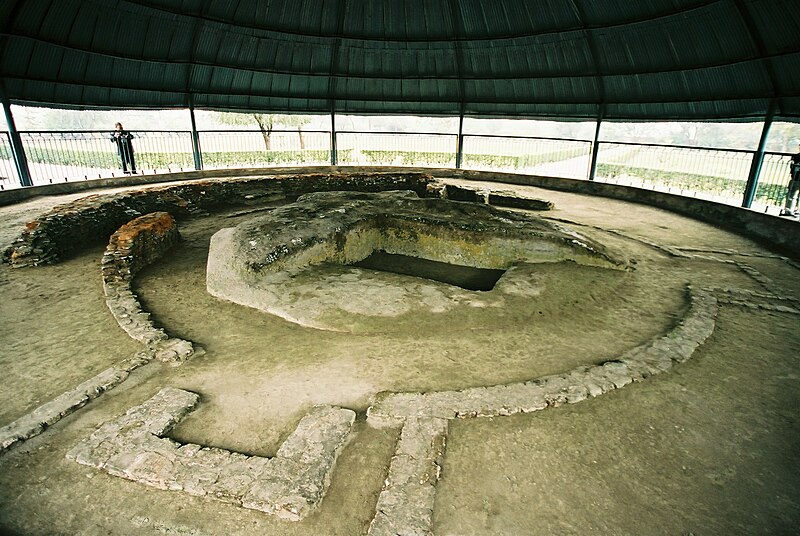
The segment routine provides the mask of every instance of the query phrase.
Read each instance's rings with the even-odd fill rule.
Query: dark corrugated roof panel
[[[546,116],[648,119],[764,118],[771,100],[778,104],[778,115],[800,120],[800,3],[795,0],[644,0],[638,3],[621,0],[400,0],[269,0],[27,0],[0,3],[0,74],[3,94],[13,102],[62,105],[144,107],[197,105],[217,108],[262,109],[279,112],[447,113]]]

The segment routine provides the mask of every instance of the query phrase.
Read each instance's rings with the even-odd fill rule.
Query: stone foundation
[[[586,400],[671,369],[673,364],[686,361],[713,332],[718,308],[717,301],[709,291],[689,289],[691,305],[686,315],[676,327],[664,336],[627,352],[615,360],[594,367],[581,367],[568,373],[543,377],[524,383],[427,393],[382,393],[368,410],[368,423],[377,426],[403,426],[403,432],[369,531],[370,536],[420,535],[431,536],[436,483],[444,452],[448,419],[460,418],[491,417],[533,412]]]
[[[324,406],[317,407],[304,417],[273,458],[250,456],[221,449],[192,444],[180,444],[166,437],[170,430],[197,406],[199,399],[197,394],[174,388],[165,388],[152,398],[133,408],[117,419],[106,423],[89,437],[67,453],[67,458],[121,477],[164,490],[183,491],[195,496],[203,496],[257,510],[293,521],[301,520],[315,509],[325,494],[336,459],[350,434],[356,413],[346,409]]]
[[[178,218],[202,214],[219,206],[246,205],[270,199],[293,199],[302,194],[315,191],[345,190],[373,192],[394,189],[411,190],[426,196],[427,186],[433,179],[428,175],[411,172],[338,172],[340,173],[235,178],[223,181],[203,180],[176,185],[155,187],[117,194],[93,195],[59,206],[29,222],[24,232],[4,253],[4,259],[14,266],[30,266],[57,262],[66,254],[88,244],[105,241],[117,229],[130,220],[147,213],[165,211]]]
[[[443,463],[448,423],[446,419],[426,418],[418,419],[412,418],[406,421],[394,455],[391,462],[389,472],[377,502],[375,515],[368,530],[368,536],[386,536],[409,535],[420,536],[431,535],[432,520],[435,494]]]
[[[48,427],[85,405],[102,394],[123,382],[133,370],[152,361],[152,353],[142,352],[135,356],[105,370],[67,392],[40,406],[34,410],[6,426],[0,428],[0,455],[22,442],[41,433]]]
[[[140,304],[131,287],[132,279],[142,268],[156,260],[179,241],[179,234],[174,220],[171,215],[165,212],[156,212],[139,217],[124,225],[112,235],[102,261],[102,269],[104,290],[107,306],[120,326],[132,338],[148,346],[157,359],[168,362],[175,362],[187,359],[193,355],[195,351],[191,342],[169,337],[165,331],[154,326],[150,319],[150,314],[143,311]]]
[[[550,201],[539,199],[522,197],[510,192],[493,191],[488,189],[478,189],[462,187],[451,184],[445,184],[441,190],[441,197],[456,201],[463,201],[487,204],[502,207],[516,208],[528,210],[543,211],[553,210],[554,204]]]
[[[407,418],[441,418],[445,419],[500,416],[531,412],[582,401],[671,369],[673,364],[685,361],[713,333],[718,307],[717,300],[708,290],[690,290],[690,307],[686,315],[676,327],[664,336],[631,350],[614,360],[595,366],[580,367],[570,372],[538,378],[527,382],[496,386],[478,387],[456,391],[445,391],[426,393],[380,393],[368,410],[368,422],[375,426],[398,426]]]

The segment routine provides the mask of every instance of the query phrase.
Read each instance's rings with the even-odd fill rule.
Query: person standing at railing
[[[111,141],[116,143],[119,156],[121,161],[122,169],[125,174],[137,174],[136,168],[132,140],[134,136],[123,128],[122,123],[116,122],[115,129],[111,137]],[[130,171],[127,170],[130,166]]]
[[[787,190],[786,202],[784,208],[780,213],[781,216],[797,217],[798,213],[797,199],[800,192],[800,151],[791,157],[790,166],[790,181]]]

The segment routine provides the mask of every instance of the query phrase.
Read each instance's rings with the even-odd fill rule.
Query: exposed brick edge
[[[293,521],[300,521],[316,508],[326,493],[337,457],[349,438],[355,418],[354,411],[331,406],[317,406],[308,413],[284,442],[274,458],[246,455],[222,449],[192,444],[181,444],[166,437],[170,430],[196,407],[200,396],[188,391],[167,387],[148,400],[115,419],[107,422],[66,454],[67,458],[105,471],[110,474],[164,490],[181,491],[238,505]]]
[[[189,358],[196,352],[191,342],[176,338],[170,338],[164,330],[155,326],[150,319],[150,314],[143,311],[138,299],[132,289],[131,284],[134,277],[141,269],[155,261],[178,242],[180,238],[174,218],[167,212],[156,212],[138,217],[122,226],[112,235],[102,260],[103,287],[107,306],[122,329],[133,339],[147,345],[157,359],[166,362],[178,362]]]
[[[64,255],[88,244],[105,241],[119,227],[134,218],[146,213],[165,211],[178,218],[186,216],[199,215],[223,206],[244,205],[258,200],[292,198],[308,192],[337,190],[378,191],[399,189],[412,190],[421,196],[432,195],[426,186],[435,181],[429,174],[411,171],[390,171],[369,170],[278,176],[244,177],[197,181],[112,194],[94,194],[55,207],[27,223],[24,231],[3,253],[3,259],[16,267],[58,263]]]

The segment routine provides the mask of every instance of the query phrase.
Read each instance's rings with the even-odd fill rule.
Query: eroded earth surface
[[[384,515],[407,516],[403,508],[413,497],[433,500],[422,529],[437,535],[498,534],[793,534],[800,521],[799,423],[800,272],[796,263],[736,235],[658,209],[605,199],[504,185],[503,190],[554,202],[554,210],[537,214],[624,255],[630,269],[618,270],[569,262],[520,265],[517,282],[486,293],[388,273],[323,266],[303,273],[323,296],[340,282],[379,281],[351,299],[358,314],[328,312],[326,320],[347,322],[348,332],[315,329],[214,297],[205,290],[210,237],[286,205],[276,201],[243,210],[236,208],[178,221],[182,242],[135,279],[134,288],[143,306],[169,334],[201,345],[206,352],[176,366],[154,361],[133,371],[126,381],[0,457],[0,528],[9,534],[353,535],[390,533]],[[248,458],[273,459],[314,406],[346,408],[356,414],[348,440],[336,459],[327,490],[317,508],[295,522],[212,497],[149,487],[70,460],[66,454],[106,424],[154,397],[165,387],[199,394],[197,406],[168,432],[167,441],[224,450]],[[8,424],[75,385],[136,352],[138,347],[115,323],[103,300],[100,268],[102,243],[50,267],[0,268],[3,389],[0,393],[0,425]],[[396,393],[476,393],[481,387],[524,386],[540,389],[540,410],[416,416],[404,424],[366,416],[368,408]],[[689,357],[647,377],[614,376],[637,348],[671,348],[675,340],[698,343],[679,345]],[[606,370],[596,392],[547,388],[531,380],[596,369]],[[444,309],[433,299],[400,302],[393,315],[364,314],[372,303],[379,312],[416,287],[464,296]],[[412,485],[398,485],[404,475],[417,475]],[[402,459],[418,460],[400,472]],[[526,403],[539,395],[524,391]]]

